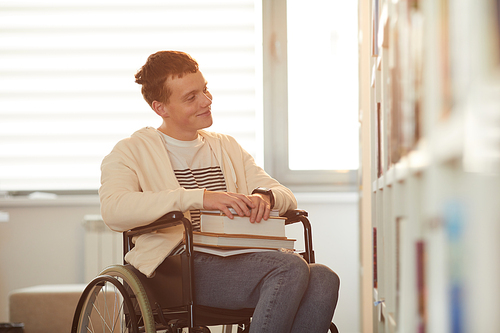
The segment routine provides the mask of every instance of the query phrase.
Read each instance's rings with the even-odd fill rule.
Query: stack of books
[[[294,244],[295,240],[287,238],[285,234],[285,218],[279,216],[278,211],[272,211],[268,220],[263,220],[259,223],[251,223],[248,217],[240,217],[233,211],[234,218],[230,219],[226,215],[219,211],[207,211],[201,210],[201,232],[193,232],[193,243],[196,251],[225,256],[253,252],[285,249],[290,251],[294,249]]]

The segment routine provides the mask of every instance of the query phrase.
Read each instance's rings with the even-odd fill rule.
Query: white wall
[[[0,222],[0,322],[8,322],[8,294],[15,289],[44,284],[65,284],[84,283],[84,229],[82,223],[85,214],[99,214],[98,199],[93,197],[32,201],[7,199],[0,201],[0,210],[10,214],[9,222]],[[313,236],[316,262],[325,264],[337,272],[341,279],[341,290],[339,302],[334,321],[342,333],[356,333],[360,330],[359,326],[358,229],[358,203],[356,194],[308,194],[296,193],[299,207],[308,211],[313,228]],[[302,238],[302,231],[296,228],[290,231],[293,237]]]
[[[308,211],[313,233],[313,244],[317,263],[321,263],[327,265],[339,275],[341,282],[339,301],[333,320],[341,333],[356,333],[360,332],[359,255],[358,195],[354,193],[295,193],[299,208]],[[297,237],[301,237],[298,233]]]
[[[26,202],[28,200],[0,200],[0,210],[9,213],[10,217],[9,222],[0,222],[0,322],[8,322],[8,295],[12,290],[36,285],[49,284],[66,284],[83,283],[83,239],[84,231],[82,223],[84,214],[99,214],[99,206],[97,198],[76,198],[69,200],[41,200]]]

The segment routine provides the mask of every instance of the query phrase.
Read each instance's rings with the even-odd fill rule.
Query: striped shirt
[[[201,135],[196,140],[190,141],[180,141],[163,134],[166,146],[172,165],[175,174],[180,186],[186,189],[195,189],[204,188],[211,191],[227,191],[227,189],[223,173],[219,163],[214,153]],[[194,231],[200,231],[200,210],[191,210],[190,213]]]

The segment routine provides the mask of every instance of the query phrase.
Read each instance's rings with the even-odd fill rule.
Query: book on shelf
[[[372,232],[373,240],[373,244],[372,242],[373,250],[373,288],[377,289],[378,287],[377,265],[377,228],[375,227],[373,227],[373,234]]]
[[[379,0],[372,0],[372,56],[376,58],[379,54],[378,43],[377,35],[378,36],[379,13]]]
[[[247,248],[256,249],[286,249],[293,250],[295,239],[291,239],[284,237],[277,237],[254,235],[228,234],[222,234],[202,232],[193,232],[193,245],[195,246],[214,247],[222,249],[243,249]]]
[[[381,103],[377,103],[376,108],[376,126],[377,130],[376,149],[377,177],[381,177],[384,173],[383,161],[384,159],[384,137],[382,133],[384,132],[383,125],[383,118],[382,114]]]
[[[416,242],[416,266],[417,294],[418,318],[418,322],[419,326],[418,328],[419,332],[425,332],[427,327],[427,300],[426,271],[425,272],[426,264],[426,245],[424,241],[420,240]]]
[[[439,43],[440,49],[439,48],[440,55],[439,59],[440,61],[439,68],[441,71],[441,75],[440,82],[441,90],[440,94],[442,99],[441,103],[442,109],[440,116],[441,121],[449,118],[453,110],[453,97],[452,74],[452,70],[451,66],[452,60],[450,46],[450,0],[439,0],[439,25],[437,31],[441,42]]]
[[[262,219],[260,223],[251,223],[249,217],[244,217],[238,216],[236,212],[232,209],[230,209],[234,217],[235,218],[231,219],[221,212],[217,210],[215,211],[201,210],[201,220],[200,224],[201,228],[201,232],[205,232],[223,234],[233,234],[254,235],[280,237],[285,237],[285,218],[279,216],[279,212],[276,210],[272,210],[270,214],[270,218],[267,220]]]
[[[387,115],[388,154],[387,158],[388,158],[387,164],[389,167],[399,161],[402,155],[403,145],[402,147],[403,137],[401,129],[402,123],[403,100],[402,77],[402,62],[401,57],[406,55],[401,49],[399,44],[400,34],[397,24],[393,29],[393,48],[391,48],[393,59],[393,66],[390,70],[390,75],[391,97],[390,101],[391,105],[390,110]]]
[[[400,310],[401,292],[402,258],[402,250],[403,252],[402,243],[402,239],[404,236],[404,230],[406,223],[406,217],[400,216],[396,218],[396,226],[395,255],[396,281],[395,285],[396,295],[396,316],[397,318]]]
[[[492,42],[496,47],[496,65],[500,67],[500,0],[496,0],[495,3],[495,10],[493,14],[495,24],[493,34],[492,32],[493,38]]]

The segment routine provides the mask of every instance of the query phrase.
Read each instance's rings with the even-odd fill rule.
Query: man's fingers
[[[258,195],[252,197],[255,202],[257,202],[254,209],[253,208],[250,217],[250,222],[255,223],[260,223],[262,219],[266,220],[269,218],[270,212],[270,207],[269,203],[264,200],[259,196]]]
[[[256,207],[255,206],[254,202],[252,202],[247,195],[240,194],[234,193],[229,194],[232,195],[236,197],[236,198],[240,200],[244,203],[245,207],[252,209]]]
[[[222,206],[220,210],[228,217],[231,219],[235,218],[234,217],[230,210],[226,206]]]

